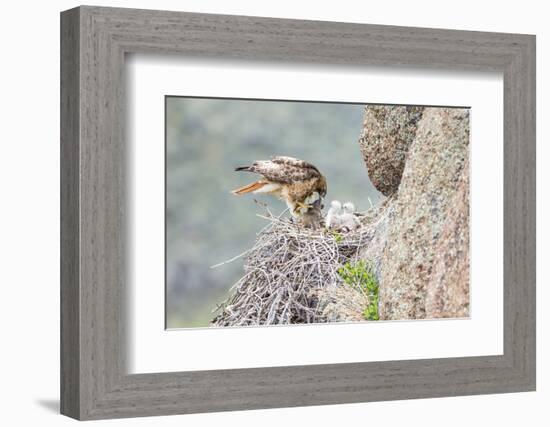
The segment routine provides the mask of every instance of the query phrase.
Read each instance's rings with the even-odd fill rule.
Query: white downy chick
[[[343,212],[347,214],[352,214],[354,213],[356,209],[353,203],[351,202],[347,202],[343,204]]]
[[[342,212],[342,206],[340,202],[336,200],[332,200],[330,206],[330,207],[326,216],[325,221],[326,228],[329,229],[338,228],[340,221],[340,216]]]
[[[350,202],[346,202],[343,206],[343,213],[341,214],[339,219],[340,223],[340,228],[345,231],[352,231],[360,227],[360,223],[359,219],[355,215],[355,208],[354,204]]]

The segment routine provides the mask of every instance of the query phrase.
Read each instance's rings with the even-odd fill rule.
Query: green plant
[[[379,313],[378,309],[379,301],[379,286],[371,264],[363,260],[360,260],[354,263],[346,262],[343,266],[338,269],[338,273],[344,282],[349,286],[361,292],[367,296],[368,304],[363,311],[362,316],[368,320],[379,320]]]
[[[338,231],[331,230],[331,233],[334,238],[336,243],[341,243],[343,241],[343,237],[341,233],[337,232]]]

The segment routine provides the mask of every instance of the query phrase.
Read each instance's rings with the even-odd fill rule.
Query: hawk
[[[269,160],[257,160],[249,166],[237,167],[234,171],[244,171],[260,174],[262,178],[252,183],[236,189],[231,192],[237,196],[248,193],[257,194],[270,194],[286,202],[291,214],[295,218],[300,219],[305,223],[310,223],[314,220],[319,221],[322,207],[322,203],[327,191],[326,179],[315,166],[302,160],[286,156],[277,156]]]

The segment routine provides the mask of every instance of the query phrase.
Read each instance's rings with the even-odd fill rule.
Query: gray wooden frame
[[[535,36],[525,35],[337,23],[83,6],[61,13],[61,413],[79,419],[93,419],[329,404],[535,390]],[[125,370],[126,330],[125,313],[126,255],[125,97],[124,68],[125,54],[134,52],[202,57],[254,59],[357,66],[365,64],[426,67],[455,70],[490,70],[504,73],[504,355],[495,356],[417,360],[128,375]]]

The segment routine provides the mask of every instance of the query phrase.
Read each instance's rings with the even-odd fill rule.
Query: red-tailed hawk
[[[285,201],[293,217],[309,222],[315,219],[319,220],[322,207],[322,201],[327,191],[326,179],[315,166],[307,162],[292,157],[278,156],[268,160],[255,161],[251,166],[237,167],[235,171],[246,171],[260,174],[263,178],[257,181],[234,190],[233,194],[240,195],[248,193],[259,194],[270,194]]]

